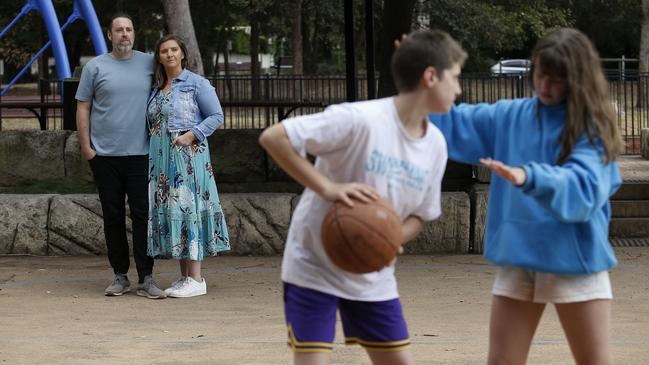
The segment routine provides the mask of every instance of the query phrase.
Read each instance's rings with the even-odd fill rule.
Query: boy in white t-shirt
[[[441,182],[447,159],[446,143],[439,130],[427,120],[428,113],[447,113],[460,91],[458,79],[466,54],[458,43],[442,31],[415,31],[405,38],[392,57],[392,71],[399,94],[394,97],[331,106],[321,113],[289,119],[264,131],[259,142],[281,167],[306,188],[292,217],[282,264],[282,275],[289,346],[294,349],[294,364],[328,364],[335,334],[336,311],[340,311],[346,344],[359,344],[365,348],[374,364],[413,364],[409,338],[398,295],[393,265],[368,274],[354,274],[341,270],[330,261],[321,244],[321,224],[325,213],[333,201],[339,200],[351,207],[353,198],[365,203],[380,196],[392,205],[403,221],[402,243],[413,239],[423,227],[423,222],[435,219],[440,215]],[[305,151],[317,157],[314,165],[304,157]]]

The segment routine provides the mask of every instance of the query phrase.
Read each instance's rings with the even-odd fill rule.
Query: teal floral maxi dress
[[[201,143],[196,142],[192,145],[176,146],[171,143],[178,133],[169,133],[167,126],[172,108],[172,94],[159,91],[149,104],[147,112],[150,137],[149,160],[149,184],[148,255],[157,258],[169,258],[202,261],[205,256],[215,256],[220,252],[230,249],[227,227],[218,195],[210,158],[209,148],[206,140]]]

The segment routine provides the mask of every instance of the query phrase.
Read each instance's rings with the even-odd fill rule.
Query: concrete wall
[[[0,194],[0,254],[68,255],[106,254],[101,207],[97,194]],[[233,255],[277,255],[282,254],[290,220],[298,195],[287,193],[236,193],[220,195],[225,214],[231,241]],[[439,219],[426,224],[424,231],[413,241],[406,245],[406,253],[419,254],[446,253],[468,253],[471,224],[469,194],[458,192],[442,193],[443,216]],[[127,230],[132,230],[128,210],[126,214]]]
[[[77,132],[67,131],[1,131],[0,136],[0,172],[4,175],[0,182],[0,192],[21,192],[28,187],[32,187],[31,192],[85,191],[88,186],[93,187],[92,176],[88,163],[81,157]],[[269,182],[287,182],[291,181],[266,155],[257,142],[260,130],[220,130],[208,138],[217,184],[239,184],[248,185]]]
[[[79,254],[105,254],[101,209],[88,164],[80,155],[77,133],[68,131],[1,131],[0,136],[0,199],[0,254],[74,255]],[[220,130],[209,138],[212,161],[231,237],[233,255],[274,255],[282,253],[291,214],[301,189],[268,158],[257,142],[260,130]],[[421,235],[405,247],[406,253],[420,254],[481,252],[481,242],[486,206],[486,190],[477,189],[468,194],[464,192],[445,192],[442,199],[443,215],[437,221],[427,224]],[[479,177],[488,181],[488,174],[478,170]]]

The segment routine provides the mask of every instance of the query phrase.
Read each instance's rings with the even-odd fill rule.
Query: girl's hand
[[[177,146],[187,145],[191,145],[196,139],[195,135],[190,131],[189,131],[185,133],[184,134],[177,137],[173,140],[173,144]]]
[[[494,160],[490,158],[480,159],[481,163],[502,178],[509,181],[516,186],[522,186],[525,182],[527,177],[524,169],[519,167],[512,167],[505,164],[500,161]]]
[[[354,198],[365,203],[378,199],[379,195],[371,186],[360,183],[336,183],[330,182],[325,188],[321,195],[325,199],[331,201],[339,201],[352,208],[354,204],[351,198]]]

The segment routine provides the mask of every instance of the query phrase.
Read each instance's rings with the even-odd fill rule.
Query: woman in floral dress
[[[147,106],[147,115],[150,138],[149,161],[149,195],[148,254],[154,258],[178,258],[180,266],[180,277],[164,292],[171,297],[190,297],[206,294],[207,288],[205,280],[201,275],[201,262],[205,256],[213,256],[230,249],[227,227],[218,195],[211,163],[207,138],[223,123],[223,115],[217,95],[208,80],[185,69],[187,49],[179,36],[167,35],[158,41],[155,52],[155,84]]]

